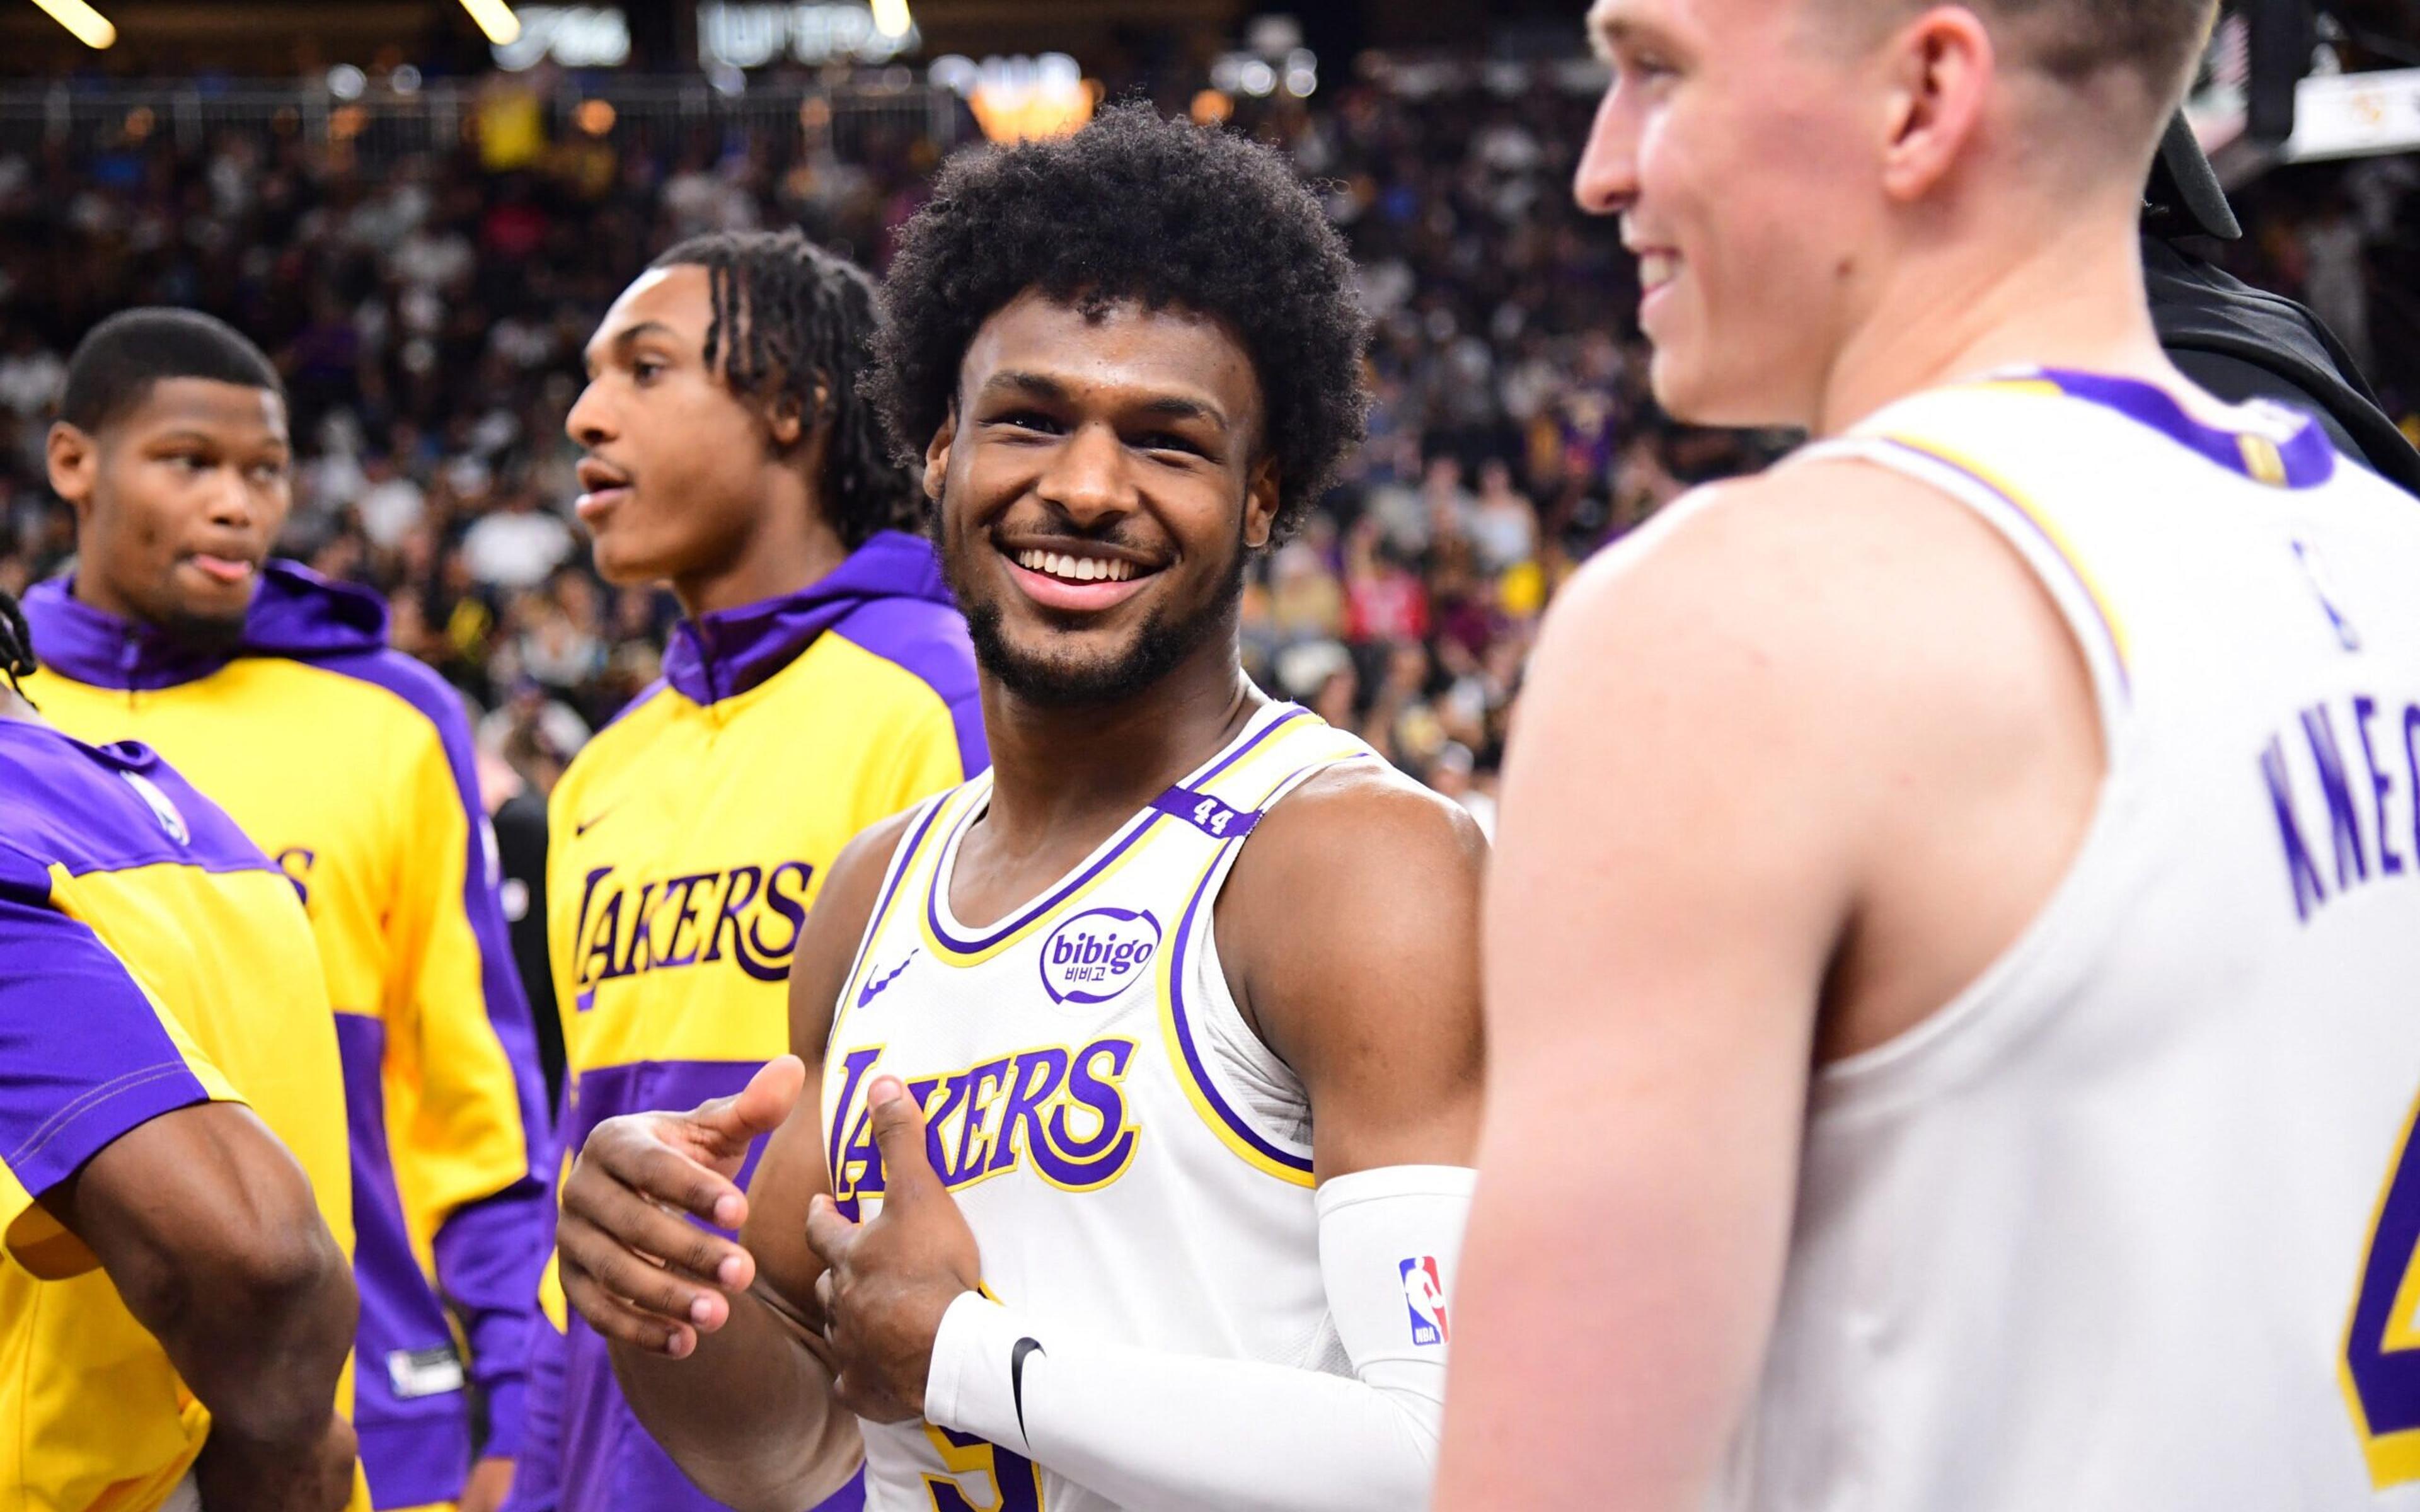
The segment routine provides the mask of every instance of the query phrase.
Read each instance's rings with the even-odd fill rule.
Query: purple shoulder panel
[[[0,1159],[27,1192],[38,1196],[69,1176],[98,1152],[138,1125],[173,1109],[207,1101],[208,1094],[177,1048],[143,989],[88,926],[50,907],[0,895]]]
[[[196,866],[210,872],[271,869],[271,864],[226,814],[150,748],[131,741],[98,747],[85,745],[48,725],[0,719],[0,830],[17,849],[46,865],[57,863],[75,875],[163,863]]]
[[[953,605],[903,597],[867,602],[835,625],[833,631],[864,650],[902,668],[930,687],[949,710],[956,738],[963,780],[980,774],[989,766],[973,650],[963,618]]]

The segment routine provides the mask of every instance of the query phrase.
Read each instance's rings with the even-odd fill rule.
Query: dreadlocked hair
[[[703,357],[735,393],[768,402],[785,396],[797,404],[810,437],[820,429],[827,436],[819,493],[824,508],[845,547],[853,548],[884,528],[919,528],[922,495],[892,455],[876,414],[858,393],[881,313],[874,283],[861,269],[815,245],[794,227],[776,232],[715,232],[684,239],[659,256],[651,267],[701,266],[708,271],[712,312]]]
[[[5,676],[10,687],[23,697],[19,679],[39,670],[33,650],[30,626],[16,598],[4,590],[0,590],[0,676]]]

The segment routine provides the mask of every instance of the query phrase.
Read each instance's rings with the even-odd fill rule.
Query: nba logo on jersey
[[[1436,1346],[1448,1341],[1449,1332],[1445,1298],[1436,1261],[1432,1256],[1404,1258],[1398,1264],[1401,1281],[1409,1312],[1412,1343],[1416,1346]]]
[[[165,832],[180,846],[191,842],[190,830],[180,812],[164,792],[147,779],[136,773],[121,771],[119,775],[144,800]]]

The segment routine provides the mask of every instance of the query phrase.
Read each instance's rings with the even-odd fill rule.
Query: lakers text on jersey
[[[970,928],[952,916],[948,893],[958,845],[988,804],[987,775],[926,804],[909,823],[838,1005],[822,1076],[828,1154],[837,1203],[852,1218],[876,1210],[884,1184],[865,1092],[876,1074],[898,1075],[926,1111],[929,1154],[980,1242],[986,1289],[1038,1321],[1066,1320],[1097,1336],[1147,1349],[1350,1373],[1328,1315],[1318,1262],[1309,1108],[1299,1082],[1254,1038],[1229,993],[1211,926],[1217,895],[1259,817],[1304,779],[1340,762],[1376,759],[1364,745],[1293,705],[1268,705],[1216,757],[1134,816],[1059,885],[994,925]],[[1111,1504],[1001,1448],[927,1425],[866,1426],[868,1504],[891,1512],[1110,1511]]]

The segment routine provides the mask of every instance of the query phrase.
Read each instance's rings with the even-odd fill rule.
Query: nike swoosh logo
[[[856,1000],[856,1006],[861,1010],[901,975],[913,961],[922,948],[914,948],[891,973],[861,987]]]
[[[1030,1336],[1023,1336],[1018,1339],[1013,1348],[1011,1363],[1013,1396],[1020,1433],[1031,1449],[1030,1434],[1026,1429],[1022,1402],[1022,1374],[1028,1358],[1031,1354],[1047,1352],[1038,1341]]]
[[[611,814],[619,805],[615,805],[582,821],[576,822],[574,831],[574,839],[582,837],[590,830]]]

